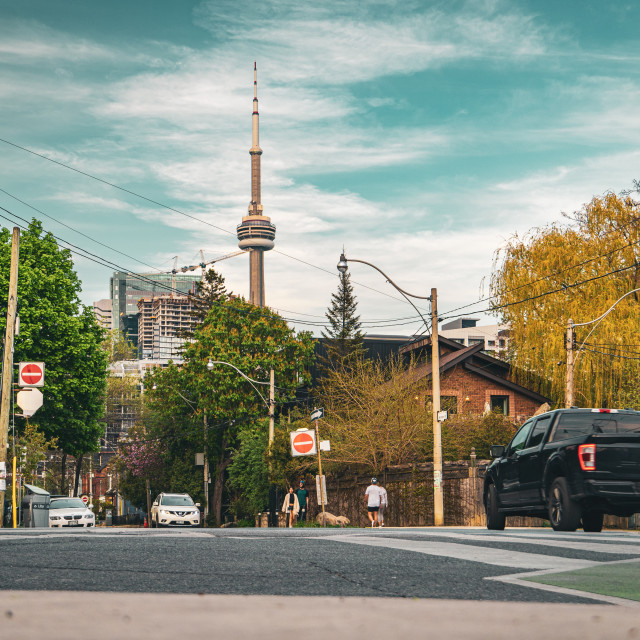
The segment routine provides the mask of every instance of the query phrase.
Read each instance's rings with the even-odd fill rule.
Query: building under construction
[[[140,359],[181,359],[185,339],[183,333],[192,329],[195,323],[192,313],[193,308],[192,299],[188,296],[161,295],[153,298],[145,297],[138,300],[138,351]]]

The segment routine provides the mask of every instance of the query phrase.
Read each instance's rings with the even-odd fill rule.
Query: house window
[[[499,346],[500,348],[504,348],[506,346],[506,342],[505,339],[499,339]]]
[[[457,414],[457,396],[441,396],[440,400],[441,410],[446,410],[450,414],[448,415]]]
[[[490,402],[491,410],[505,415],[509,415],[509,395],[491,395]]]
[[[474,336],[469,336],[469,346],[477,344],[481,344],[484,346],[485,342],[484,337]]]
[[[489,347],[495,347],[496,345],[496,341],[494,340],[488,340],[488,343],[487,343]]]

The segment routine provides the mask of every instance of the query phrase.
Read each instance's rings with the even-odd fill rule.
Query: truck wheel
[[[549,520],[554,530],[559,531],[575,531],[580,521],[581,513],[579,505],[571,499],[567,482],[564,477],[558,477],[552,483],[549,496],[548,507]]]
[[[504,530],[506,521],[506,516],[498,511],[498,497],[496,488],[494,484],[490,484],[488,489],[485,508],[486,512],[487,528],[491,530]]]
[[[583,530],[586,532],[601,532],[603,527],[604,513],[596,511],[589,511],[582,514],[582,520]]]

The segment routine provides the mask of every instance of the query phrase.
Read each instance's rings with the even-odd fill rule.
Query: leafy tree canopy
[[[27,361],[43,361],[45,365],[44,403],[33,419],[47,439],[57,438],[58,446],[66,453],[76,456],[97,449],[99,438],[103,432],[103,425],[99,422],[104,412],[107,355],[101,347],[104,337],[91,309],[80,305],[78,295],[81,285],[74,270],[70,251],[59,248],[53,236],[43,231],[41,223],[34,219],[28,228],[21,231],[18,291],[20,334],[16,336],[14,362]],[[10,267],[11,235],[9,229],[1,229],[0,234],[0,304],[6,308]],[[0,317],[0,330],[4,333],[6,317]]]
[[[533,230],[523,238],[516,236],[496,255],[496,268],[492,276],[491,288],[496,309],[511,326],[510,358],[518,373],[518,381],[553,399],[557,405],[563,405],[566,374],[565,332],[569,318],[577,324],[591,321],[603,314],[626,293],[640,287],[640,230],[639,205],[629,197],[619,197],[611,193],[601,197],[595,197],[579,211],[568,217],[568,223]],[[592,324],[576,329],[576,340],[578,347],[587,339],[574,367],[574,399],[579,406],[618,407],[640,376],[638,329],[640,321],[640,298],[637,293],[622,300],[609,315],[598,324]]]

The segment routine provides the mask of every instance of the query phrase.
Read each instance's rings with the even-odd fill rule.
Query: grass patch
[[[591,593],[640,601],[640,561],[615,564],[605,564],[578,570],[526,578],[524,580],[582,591]]]

